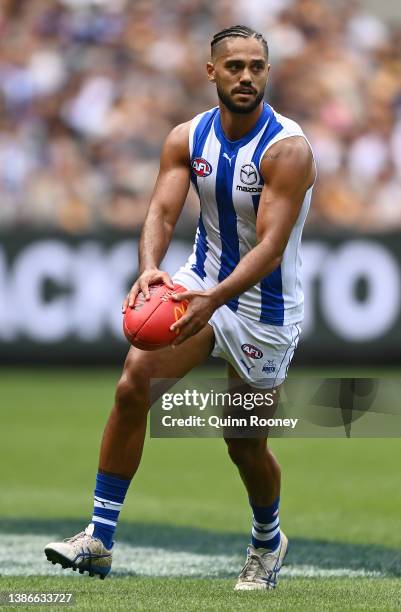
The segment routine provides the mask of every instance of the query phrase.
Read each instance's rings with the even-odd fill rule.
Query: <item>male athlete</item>
[[[207,65],[208,80],[216,85],[219,105],[174,128],[167,138],[162,151],[160,169],[140,240],[140,275],[125,300],[122,311],[132,306],[140,290],[148,297],[150,285],[162,282],[173,288],[172,280],[183,285],[189,291],[176,296],[176,300],[189,299],[187,313],[171,327],[180,331],[173,346],[150,353],[131,347],[116,392],[115,403],[103,434],[91,522],[85,531],[63,542],[49,544],[45,550],[48,560],[104,578],[111,569],[113,537],[121,508],[130,483],[140,463],[150,402],[150,378],[180,378],[212,354],[228,361],[228,376],[241,379],[253,389],[273,388],[283,382],[298,341],[303,311],[303,297],[300,278],[300,241],[315,178],[315,168],[311,149],[300,127],[293,121],[278,114],[263,101],[269,70],[267,43],[262,35],[244,26],[234,26],[215,34],[211,44],[211,59]],[[279,525],[280,469],[264,438],[226,438],[230,457],[237,467],[248,494],[253,516],[252,534],[246,561],[235,586],[237,590],[274,589],[289,544]],[[199,195],[201,210],[193,254],[172,279],[159,266],[166,252],[189,190],[190,180]]]

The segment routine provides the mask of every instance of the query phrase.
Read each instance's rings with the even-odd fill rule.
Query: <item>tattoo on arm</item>
[[[279,152],[277,153],[267,153],[266,156],[268,159],[274,160],[277,159],[280,155],[281,153]]]

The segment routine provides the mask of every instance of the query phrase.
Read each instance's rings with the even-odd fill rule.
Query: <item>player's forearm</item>
[[[139,247],[139,268],[141,273],[145,270],[153,268],[158,268],[166,253],[171,240],[174,227],[164,216],[162,213],[150,211],[146,219],[141,235]]]
[[[243,293],[258,283],[277,268],[281,262],[282,258],[281,252],[274,246],[266,242],[261,242],[245,255],[238,264],[232,273],[223,281],[216,286],[211,292],[219,307],[224,304],[232,298]]]

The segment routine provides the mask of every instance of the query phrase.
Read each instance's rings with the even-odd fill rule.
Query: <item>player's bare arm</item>
[[[141,290],[144,294],[146,299],[150,298],[149,285],[157,283],[164,283],[171,288],[174,286],[167,272],[159,270],[160,263],[165,255],[171,240],[173,231],[186,199],[189,188],[190,178],[189,149],[188,144],[189,122],[177,126],[170,133],[165,142],[161,155],[160,168],[141,235],[139,250],[139,269],[140,275],[133,285],[123,304],[123,313],[128,307],[133,307],[136,296]]]
[[[298,217],[306,191],[313,184],[315,177],[315,170],[313,158],[309,145],[303,137],[294,136],[278,142],[270,148],[262,160],[260,170],[265,183],[260,199],[256,223],[257,245],[244,256],[231,274],[214,288],[207,291],[190,291],[177,295],[177,300],[190,299],[190,304],[186,315],[173,325],[171,329],[180,329],[180,334],[174,342],[176,346],[198,332],[207,322],[216,309],[234,297],[244,292],[259,282],[279,266],[291,232]]]

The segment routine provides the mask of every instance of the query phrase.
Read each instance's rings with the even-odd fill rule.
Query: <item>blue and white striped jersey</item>
[[[268,104],[264,104],[263,111],[254,128],[238,141],[231,141],[226,138],[222,129],[218,106],[197,116],[192,120],[190,131],[191,180],[199,196],[201,210],[193,252],[185,267],[191,269],[211,287],[225,279],[234,269],[242,257],[256,245],[256,218],[260,196],[264,182],[259,171],[260,163],[267,149],[279,140],[297,135],[304,136],[299,124],[275,112]],[[312,187],[306,193],[298,219],[292,231],[280,266],[258,284],[226,304],[230,309],[250,319],[273,325],[284,325],[300,322],[303,317],[303,293],[301,283],[301,264],[300,245],[302,230],[310,204]]]

